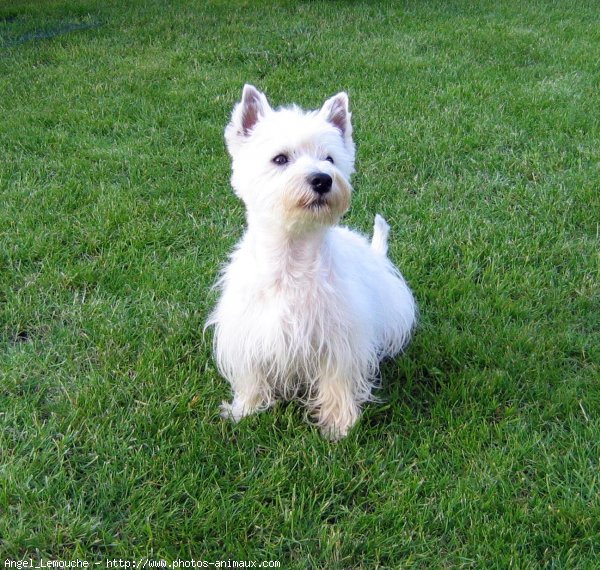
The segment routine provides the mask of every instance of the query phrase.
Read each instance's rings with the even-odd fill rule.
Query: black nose
[[[318,173],[311,175],[308,179],[309,184],[312,186],[313,190],[319,194],[324,194],[329,192],[332,186],[332,178],[330,175],[323,173]]]

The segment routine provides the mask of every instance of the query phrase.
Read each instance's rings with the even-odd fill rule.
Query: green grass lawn
[[[0,2],[0,558],[129,559],[279,560],[283,569],[415,568],[600,568],[600,5],[596,0],[340,2],[5,1]],[[264,89],[274,105],[295,102],[312,109],[340,90],[349,92],[358,149],[353,206],[344,221],[368,234],[377,211],[393,226],[390,254],[410,282],[420,306],[421,324],[406,356],[383,367],[383,404],[368,405],[358,426],[338,445],[324,440],[293,403],[233,425],[219,419],[219,403],[230,395],[211,358],[211,332],[203,336],[202,325],[216,298],[210,287],[244,227],[244,210],[229,188],[230,165],[221,134],[245,81]]]

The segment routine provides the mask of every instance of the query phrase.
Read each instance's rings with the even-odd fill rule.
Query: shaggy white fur
[[[272,110],[264,94],[247,84],[224,135],[233,161],[232,186],[246,206],[248,227],[217,284],[222,295],[206,326],[214,325],[214,353],[220,370],[233,389],[233,402],[223,404],[222,415],[237,421],[244,416],[271,406],[277,399],[300,399],[308,406],[325,436],[336,439],[344,436],[359,417],[361,404],[373,399],[372,392],[381,358],[398,354],[408,341],[416,320],[416,306],[409,287],[386,256],[389,225],[377,214],[371,243],[357,233],[336,225],[349,206],[355,153],[347,94],[340,93],[327,101],[319,111],[305,112],[296,107]]]

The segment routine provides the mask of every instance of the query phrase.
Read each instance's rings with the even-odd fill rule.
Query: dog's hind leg
[[[374,228],[371,244],[372,249],[377,253],[384,256],[387,254],[388,246],[388,238],[390,227],[381,215],[377,214],[375,217]]]

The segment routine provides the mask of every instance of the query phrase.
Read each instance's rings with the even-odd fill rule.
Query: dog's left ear
[[[323,115],[326,120],[341,131],[344,140],[351,141],[352,130],[351,121],[351,114],[349,110],[349,101],[348,96],[345,92],[341,92],[326,101],[319,112]]]

